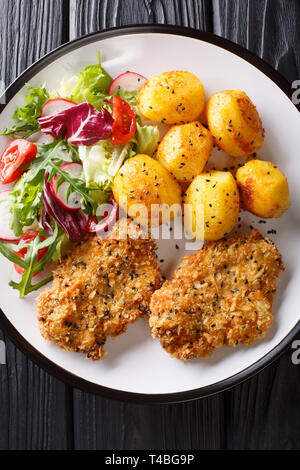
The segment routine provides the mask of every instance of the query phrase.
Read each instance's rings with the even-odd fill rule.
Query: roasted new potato
[[[179,185],[163,166],[156,160],[146,155],[139,154],[127,160],[115,176],[112,189],[115,199],[123,210],[138,223],[145,226],[149,225],[156,226],[171,219],[181,211],[181,189]]]
[[[241,201],[244,208],[261,218],[276,218],[281,216],[288,208],[290,204],[290,199],[289,188],[287,179],[284,175],[273,163],[259,160],[251,160],[238,170],[236,174],[237,182],[240,192]]]
[[[208,126],[214,137],[215,143],[218,147],[231,156],[238,157],[254,153],[262,147],[264,140],[264,131],[260,117],[256,108],[248,96],[243,91],[237,90],[229,90],[216,93],[209,99],[206,110]]]
[[[213,148],[213,139],[211,133],[197,121],[181,125],[173,126],[165,135],[158,147],[156,156],[158,160],[180,182],[192,181],[194,177],[202,172]]]
[[[150,120],[164,123],[165,124],[174,124],[194,121],[202,112],[205,106],[204,88],[201,82],[196,76],[189,72],[185,71],[173,71],[163,73],[149,79],[141,89],[137,101],[137,105],[141,114]]]
[[[197,176],[187,189],[184,201],[185,205],[184,210],[185,228],[190,235],[199,240],[208,241],[217,240],[230,233],[234,226],[238,217],[239,211],[239,194],[236,182],[234,178],[230,172],[218,171],[210,171]]]

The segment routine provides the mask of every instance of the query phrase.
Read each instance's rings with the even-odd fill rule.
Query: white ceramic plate
[[[1,305],[3,312],[0,318],[0,324],[19,347],[40,365],[61,379],[77,387],[110,397],[136,401],[169,402],[195,398],[217,392],[235,384],[262,368],[281,353],[299,329],[300,240],[299,233],[299,211],[300,199],[298,143],[300,124],[299,112],[286,95],[288,84],[272,69],[250,53],[232,43],[208,34],[182,28],[155,26],[144,26],[118,29],[88,36],[58,49],[41,60],[25,72],[7,91],[8,103],[0,117],[0,129],[6,128],[15,108],[23,102],[25,92],[23,86],[27,80],[35,87],[45,82],[49,89],[57,87],[61,77],[73,75],[85,66],[96,62],[96,52],[100,49],[103,65],[113,77],[129,69],[149,77],[168,70],[187,70],[197,75],[204,84],[207,97],[219,90],[240,88],[246,92],[257,106],[266,130],[265,144],[258,157],[275,162],[288,178],[291,191],[291,208],[282,218],[262,224],[251,214],[241,213],[242,225],[255,225],[265,236],[269,230],[275,229],[278,233],[270,235],[282,254],[287,269],[281,277],[274,307],[275,321],[267,336],[249,347],[225,348],[218,350],[207,360],[199,359],[184,363],[169,357],[162,349],[158,341],[152,339],[147,321],[141,320],[129,327],[127,333],[107,343],[108,355],[100,362],[89,361],[81,355],[64,351],[44,341],[40,336],[36,318],[35,293],[24,299],[18,299],[16,292],[6,285],[12,269],[10,263],[1,256],[0,261]],[[170,240],[159,243],[159,259],[163,259],[162,268],[168,276],[184,253],[185,241]],[[219,151],[213,156],[214,166],[222,167],[231,165]],[[0,152],[5,145],[5,139],[0,140]],[[176,244],[180,246],[180,250],[175,249]]]

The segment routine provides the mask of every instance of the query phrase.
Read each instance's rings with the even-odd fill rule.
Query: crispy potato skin
[[[210,131],[201,125],[199,121],[194,122],[181,125],[173,126],[166,134],[159,145],[156,156],[158,160],[180,182],[192,181],[196,176],[202,172],[213,148],[213,139]]]
[[[166,124],[173,124],[194,121],[202,112],[205,107],[204,87],[199,79],[191,73],[186,71],[169,71],[156,76],[149,79],[141,89],[138,97],[137,104],[140,112],[148,119]]]
[[[246,93],[240,90],[227,90],[216,93],[212,95],[207,104],[206,110],[208,126],[215,139],[215,144],[221,149],[231,156],[238,157],[250,154],[257,151],[262,147],[264,140],[264,131],[260,117],[256,108]]]
[[[246,209],[259,217],[266,218],[278,218],[290,207],[290,196],[287,178],[283,174],[273,163],[259,160],[251,160],[238,170],[236,174],[237,182],[239,188],[242,205]]]
[[[120,207],[126,211],[129,216],[142,225],[158,225],[166,220],[160,211],[161,206],[166,204],[170,207],[175,204],[179,210],[181,206],[181,189],[179,185],[163,166],[156,160],[146,155],[139,154],[126,161],[117,174],[114,180],[113,187],[113,194]],[[174,218],[174,213],[171,211],[170,219]],[[143,212],[143,208],[147,208],[147,213]],[[164,215],[168,217],[168,210]]]
[[[187,208],[185,205],[185,228],[190,234],[194,235],[196,239],[206,241],[212,241],[220,239],[226,234],[230,233],[233,228],[238,217],[240,205],[239,202],[239,191],[235,180],[230,172],[216,171],[212,171],[199,174],[188,188],[183,203],[191,205]]]

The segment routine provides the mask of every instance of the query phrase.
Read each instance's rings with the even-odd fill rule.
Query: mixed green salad
[[[144,126],[141,122],[136,105],[138,91],[146,81],[145,77],[133,72],[123,73],[113,80],[101,65],[99,53],[98,64],[86,66],[81,73],[70,78],[63,78],[57,90],[49,90],[45,85],[35,88],[27,84],[28,91],[25,104],[17,109],[12,117],[14,124],[0,134],[10,139],[0,159],[0,183],[10,188],[0,193],[0,252],[12,262],[19,276],[19,280],[10,280],[8,285],[18,290],[21,297],[50,282],[51,276],[34,283],[33,279],[51,261],[59,261],[69,244],[80,242],[86,232],[98,233],[106,230],[116,214],[117,205],[112,196],[112,184],[114,177],[126,159],[138,153],[153,154],[159,139],[159,132],[156,126]],[[111,205],[104,218],[97,216],[99,206],[108,201]]]

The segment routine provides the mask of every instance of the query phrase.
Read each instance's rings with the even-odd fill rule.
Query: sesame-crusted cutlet
[[[276,282],[284,268],[281,256],[276,247],[268,238],[264,239],[256,229],[250,235],[240,234],[214,242],[209,242],[196,254],[188,255],[183,259],[175,272],[172,280],[164,283],[162,287],[153,294],[150,306],[151,314],[149,319],[153,337],[159,338],[163,347],[171,356],[184,360],[199,357],[208,357],[217,348],[223,346],[235,346],[240,343],[249,344],[255,340],[263,337],[273,321],[272,304],[276,290]]]
[[[95,236],[90,236],[85,240],[72,248],[58,265],[54,275],[53,286],[41,293],[37,300],[38,319],[41,333],[44,338],[67,350],[84,353],[93,360],[102,359],[105,353],[104,345],[108,336],[117,336],[126,331],[128,324],[149,313],[149,306],[152,293],[161,286],[161,275],[155,253],[156,245],[152,239],[133,239],[129,237],[125,239],[119,239],[112,233],[110,237],[104,240]]]

